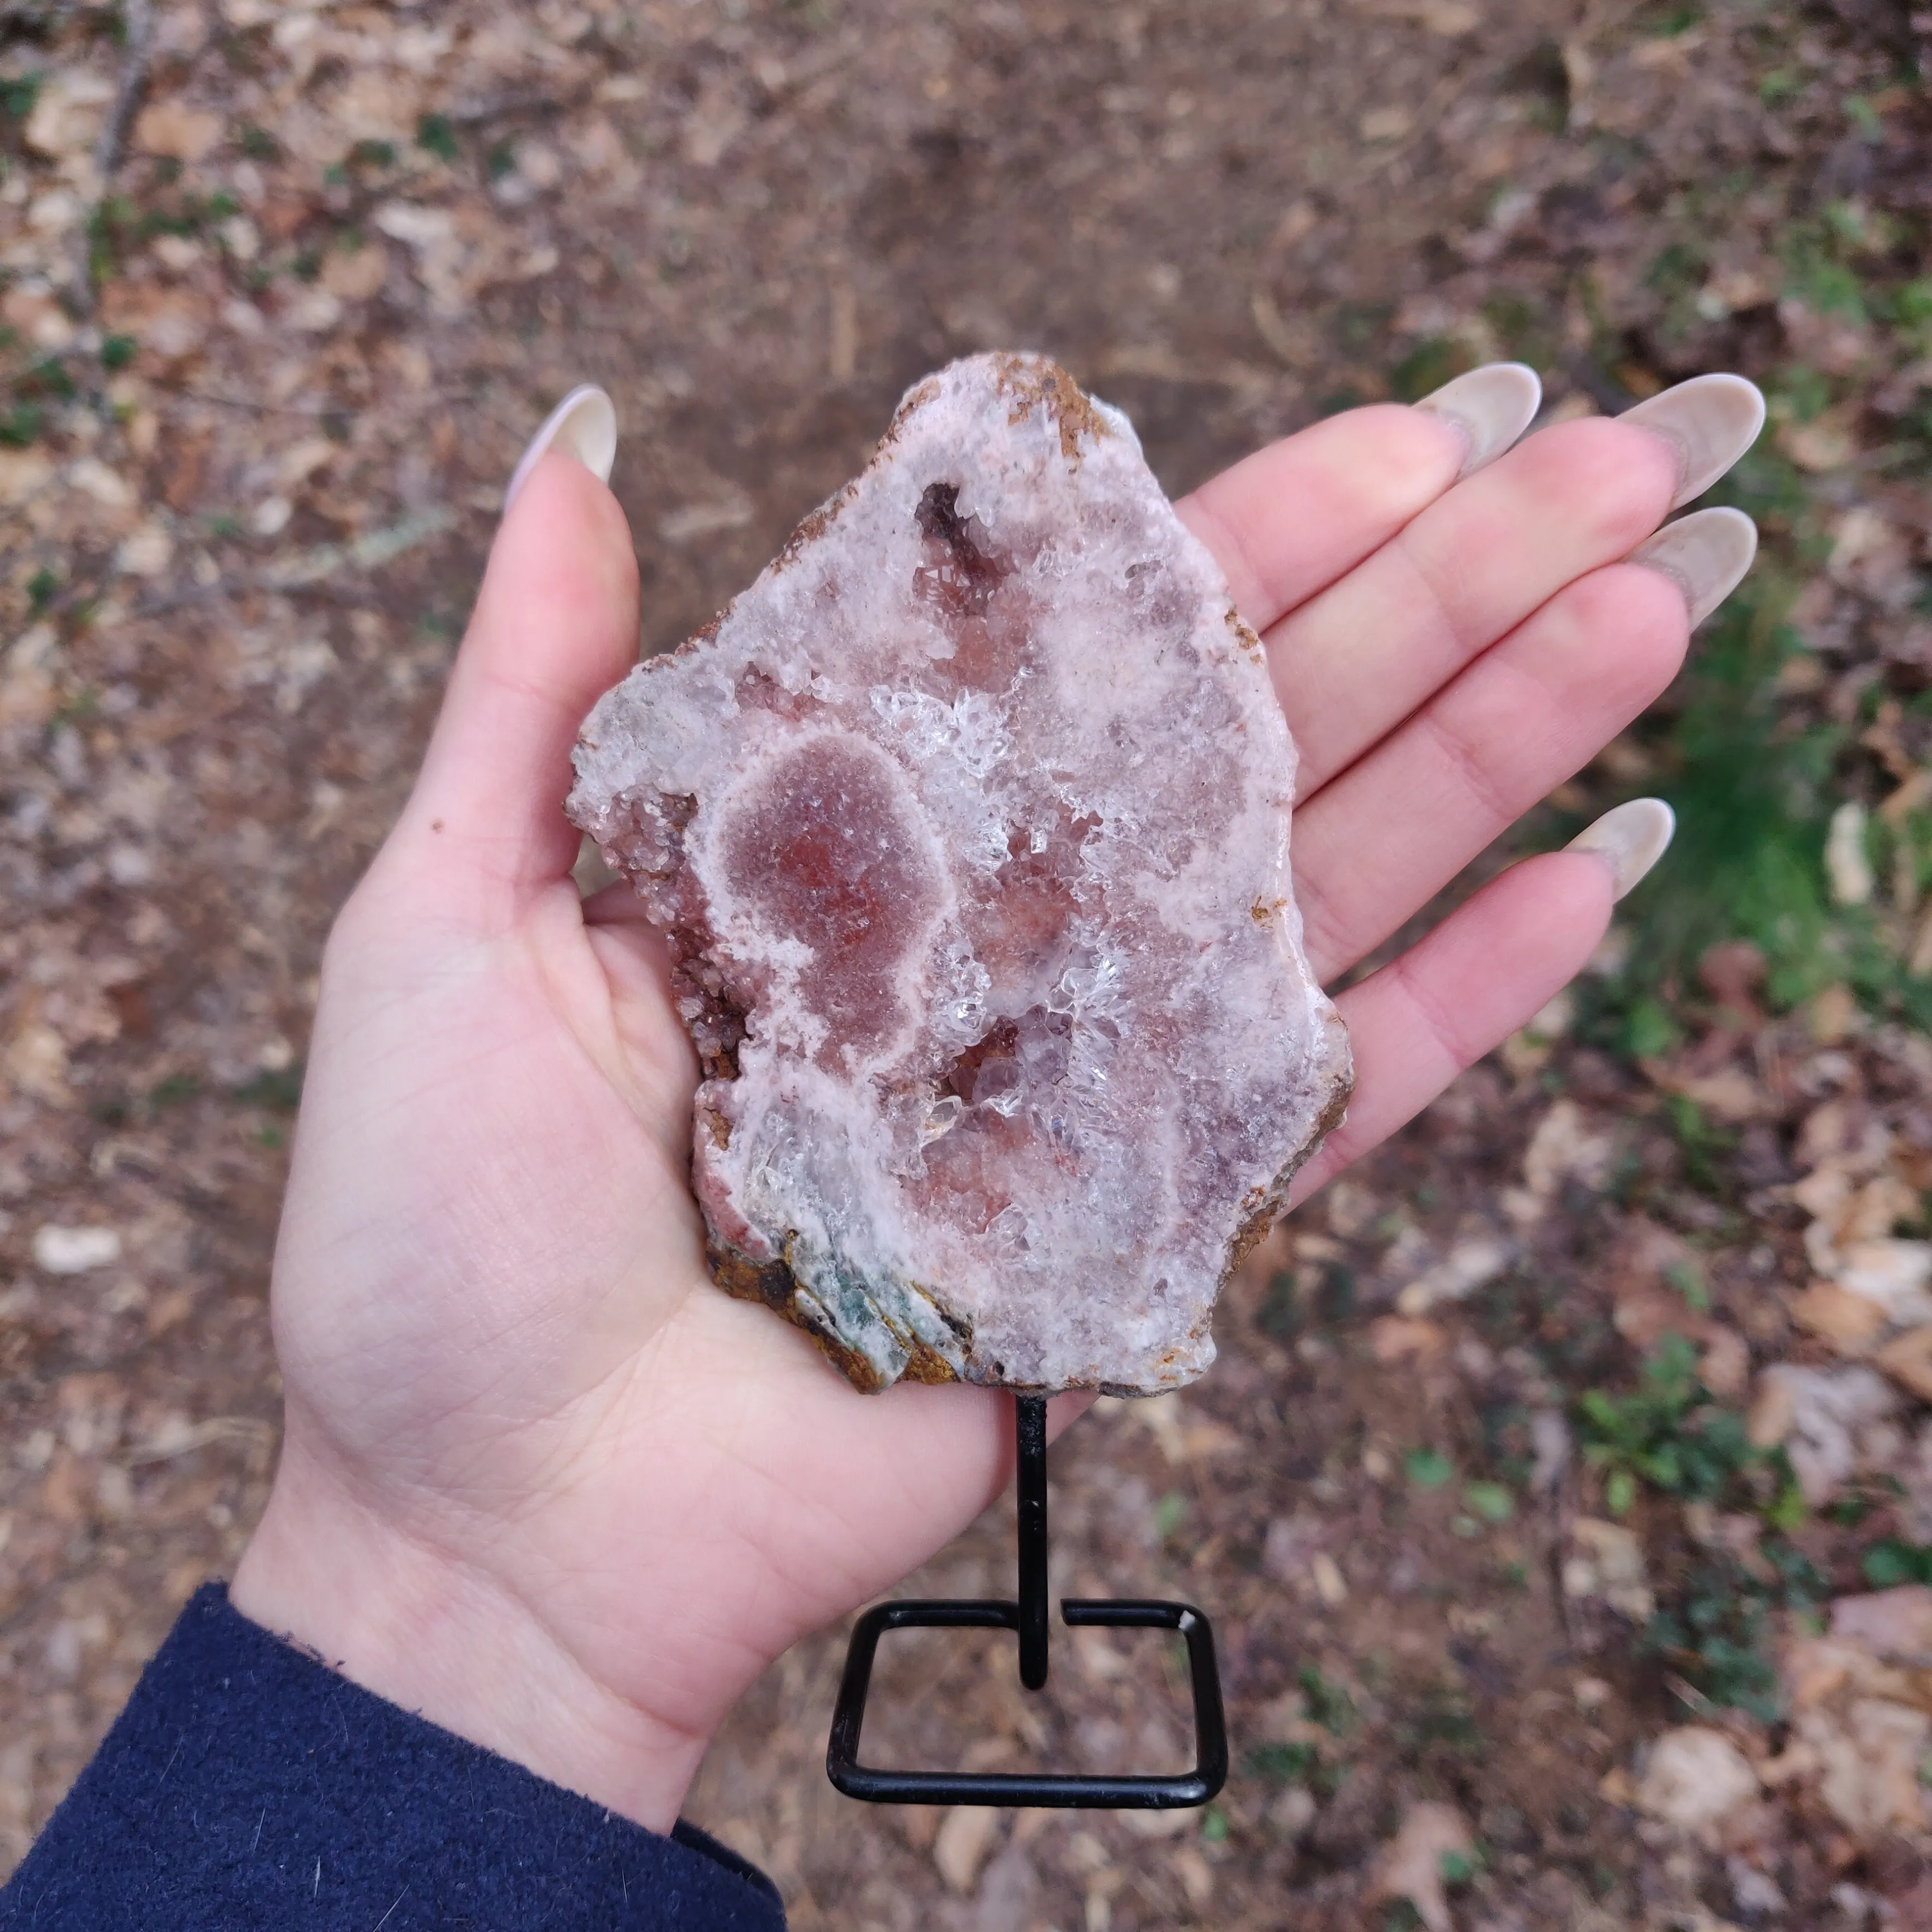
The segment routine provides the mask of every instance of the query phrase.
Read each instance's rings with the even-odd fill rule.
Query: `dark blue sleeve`
[[[244,1932],[296,1928],[322,1932],[429,1932],[429,1928],[532,1932],[784,1932],[778,1894],[762,1874],[704,1834],[680,1823],[669,1838],[648,1832],[362,1689],[239,1615],[213,1585],[190,1601],[99,1750],[0,1896],[0,1928],[12,1932]]]

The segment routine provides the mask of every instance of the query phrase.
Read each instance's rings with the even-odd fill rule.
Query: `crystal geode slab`
[[[1146,1394],[1186,1384],[1209,1365],[1216,1289],[1282,1206],[1289,1178],[1342,1114],[1351,1078],[1344,1030],[1303,956],[1288,861],[1294,752],[1255,637],[1235,614],[1222,574],[1165,500],[1127,421],[1042,358],[1006,355],[961,361],[910,392],[863,475],[805,521],[750,590],[676,652],[645,662],[597,704],[581,731],[569,812],[634,886],[673,949],[676,1000],[700,1059],[692,1170],[718,1284],[799,1322],[862,1389],[913,1378]]]

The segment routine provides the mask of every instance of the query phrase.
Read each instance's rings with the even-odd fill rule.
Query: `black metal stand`
[[[1062,1600],[1062,1616],[1066,1625],[1165,1628],[1179,1631],[1186,1640],[1193,1696],[1197,1763],[1192,1772],[1174,1776],[952,1773],[878,1770],[860,1764],[858,1753],[873,1662],[880,1639],[886,1630],[908,1628],[994,1628],[1017,1632],[1021,1680],[1028,1690],[1042,1688],[1048,1675],[1048,1580],[1045,1398],[1016,1396],[1018,1600],[908,1600],[877,1606],[862,1617],[854,1632],[832,1721],[826,1760],[829,1778],[843,1794],[867,1802],[1119,1809],[1171,1809],[1203,1805],[1220,1792],[1228,1774],[1228,1750],[1219,1677],[1210,1622],[1198,1609],[1180,1603],[1147,1600]]]

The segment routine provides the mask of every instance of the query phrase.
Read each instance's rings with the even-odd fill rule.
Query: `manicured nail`
[[[1536,415],[1542,399],[1540,380],[1533,369],[1522,363],[1504,362],[1483,366],[1455,378],[1420,400],[1414,406],[1439,416],[1462,432],[1467,448],[1458,478],[1467,477],[1502,455],[1518,440]]]
[[[1594,853],[1608,866],[1612,875],[1613,901],[1621,901],[1652,869],[1669,846],[1674,832],[1675,819],[1672,808],[1660,799],[1642,798],[1625,802],[1601,816],[1574,838],[1564,849]]]
[[[608,394],[597,386],[586,384],[574,388],[554,408],[530,441],[516,466],[506,492],[505,509],[513,502],[542,456],[552,449],[574,458],[602,481],[608,482],[614,459],[617,433],[614,407]]]
[[[1670,506],[1676,509],[1696,497],[1725,474],[1751,446],[1762,429],[1766,416],[1765,398],[1754,383],[1736,374],[1715,374],[1694,377],[1639,404],[1624,412],[1621,420],[1639,424],[1672,444],[1678,460],[1678,484]]]
[[[1693,512],[1663,527],[1632,552],[1627,560],[1661,572],[1677,584],[1686,600],[1693,628],[1716,608],[1744,577],[1754,558],[1759,537],[1755,524],[1745,513],[1732,508],[1714,508]]]

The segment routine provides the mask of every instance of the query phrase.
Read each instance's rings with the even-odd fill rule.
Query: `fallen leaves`
[[[1783,1671],[1792,1710],[1791,1742],[1776,1766],[1779,1782],[1812,1782],[1828,1812],[1861,1844],[1871,1844],[1888,1830],[1922,1831],[1928,1821],[1919,1771],[1932,1741],[1932,1588],[1906,1584],[1890,1590],[1838,1599],[1832,1606],[1828,1635],[1796,1639],[1787,1648]]]
[[[1817,474],[1844,469],[1856,460],[1859,453],[1855,409],[1846,408],[1827,411],[1805,424],[1781,425],[1777,434],[1779,447],[1800,469]]]
[[[1646,1624],[1655,1609],[1655,1596],[1649,1585],[1642,1546],[1634,1531],[1623,1525],[1588,1516],[1579,1516],[1570,1526],[1570,1549],[1562,1565],[1562,1586],[1565,1598],[1574,1603],[1598,1599],[1635,1628]]]
[[[1508,1268],[1516,1252],[1516,1244],[1507,1237],[1484,1232],[1458,1240],[1442,1261],[1424,1271],[1400,1292],[1396,1304],[1402,1316],[1414,1318],[1441,1303],[1463,1301],[1478,1289],[1496,1280]]]
[[[18,1094],[50,1106],[63,1108],[72,1098],[68,1081],[68,1053],[65,1042],[56,1029],[31,1018],[20,1024],[0,1055],[0,1081]]]
[[[1368,1892],[1370,1900],[1406,1900],[1413,1906],[1428,1932],[1452,1932],[1453,1922],[1448,1904],[1447,1876],[1452,1871],[1466,1880],[1474,1870],[1475,1842],[1468,1822],[1453,1805],[1425,1801],[1410,1807],[1396,1835],[1376,1859]]]
[[[225,128],[222,116],[211,110],[194,108],[176,98],[158,100],[146,107],[134,120],[130,143],[137,153],[172,159],[187,165],[199,163],[208,156],[221,140]]]
[[[1900,1399],[1889,1383],[1869,1367],[1858,1365],[1822,1370],[1782,1362],[1765,1370],[1748,1424],[1752,1440],[1762,1447],[1784,1446],[1807,1503],[1816,1506],[1829,1500],[1851,1474],[1858,1462],[1858,1433],[1894,1413]]]
[[[1721,1840],[1725,1827],[1759,1796],[1759,1779],[1750,1763],[1730,1737],[1709,1726],[1686,1726],[1667,1732],[1648,1746],[1634,1790],[1636,1802],[1646,1814],[1678,1832],[1714,1844]]]
[[[1886,1312],[1879,1304],[1832,1281],[1814,1282],[1790,1304],[1791,1318],[1801,1328],[1826,1340],[1841,1354],[1861,1354],[1888,1327]]]
[[[106,108],[116,96],[116,82],[105,73],[73,67],[56,71],[43,79],[21,133],[24,145],[34,153],[57,161],[70,161],[90,154],[104,124]]]
[[[1932,1324],[1916,1328],[1888,1343],[1874,1358],[1877,1366],[1920,1400],[1932,1405]]]
[[[933,1844],[933,1862],[948,1887],[958,1894],[970,1895],[975,1888],[979,1874],[998,1834],[1000,1816],[995,1808],[962,1804],[946,1810]]]

